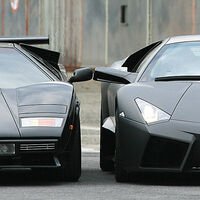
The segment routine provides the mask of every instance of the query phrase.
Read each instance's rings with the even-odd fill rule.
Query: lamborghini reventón
[[[108,83],[102,83],[101,120],[100,159],[100,166],[102,170],[107,171],[115,170],[115,176],[117,181],[124,181],[128,179],[130,173],[136,174],[140,172],[200,172],[200,36],[182,36],[169,38],[152,44],[140,50],[123,60],[116,62],[111,67],[95,68],[94,79]]]

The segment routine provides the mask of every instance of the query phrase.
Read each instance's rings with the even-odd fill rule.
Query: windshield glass
[[[0,48],[0,88],[15,88],[40,82],[46,82],[51,80],[48,76],[43,73],[40,69],[27,58],[17,51],[16,49],[12,48]]]
[[[156,80],[154,79],[158,77],[179,76],[200,76],[200,42],[189,42],[185,43],[181,43],[171,44],[164,46],[152,60],[148,67],[147,67],[140,80],[141,81],[151,81]]]

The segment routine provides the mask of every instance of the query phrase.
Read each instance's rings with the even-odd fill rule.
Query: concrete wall
[[[90,65],[93,64],[104,64],[105,62],[105,9],[105,0],[83,0],[82,9],[82,64]]]
[[[175,0],[177,1],[171,0],[163,1],[157,0],[153,0],[152,3],[152,41],[154,41],[165,38],[165,37],[177,35],[183,35],[192,34],[196,32],[194,29],[193,19],[193,15],[195,15],[195,22],[196,20],[196,10],[193,10],[193,4],[198,1],[188,0],[187,1],[181,0]]]
[[[68,66],[75,66],[80,65],[79,55],[80,47],[79,48],[80,40],[80,9],[81,9],[79,0],[65,0],[67,1],[60,0],[58,1],[40,0],[39,12],[40,14],[40,35],[49,35],[51,40],[50,48],[62,52],[61,62]]]
[[[102,0],[101,2],[105,7],[108,6],[108,13],[105,12],[105,16],[103,16],[103,11],[101,16],[92,12],[90,16],[85,15],[84,21],[92,21],[93,27],[88,33],[90,38],[97,36],[98,39],[101,38],[98,42],[91,40],[87,43],[87,49],[92,49],[93,53],[91,54],[86,50],[86,56],[82,63],[84,65],[94,64],[101,65],[111,64],[113,61],[121,59],[127,56],[142,47],[155,41],[163,39],[170,36],[179,35],[196,34],[200,33],[200,1],[194,0],[128,0]],[[120,23],[120,9],[121,5],[127,5],[127,17],[128,23],[124,25]],[[106,38],[103,42],[103,37],[106,36],[106,21],[108,17],[108,37],[107,42],[108,50],[105,43]],[[99,1],[94,1],[92,6],[93,10],[97,9],[94,4],[100,9]],[[83,13],[90,13],[91,7],[89,6],[85,6]],[[93,0],[85,0],[85,2],[89,2]],[[106,5],[105,1],[108,1],[108,5]],[[83,27],[87,27],[84,22]],[[103,44],[105,49],[100,51],[103,47]],[[102,63],[104,55],[106,57]],[[99,22],[101,22],[101,26],[99,26]],[[106,56],[104,52],[108,52]],[[103,43],[99,44],[100,40]],[[84,35],[83,40],[86,39]],[[92,58],[89,56],[92,55]]]
[[[109,20],[108,25],[109,29],[108,34],[109,35],[108,40],[108,62],[109,64],[113,62],[114,61],[121,59],[127,56],[132,53],[133,53],[134,50],[138,49],[146,44],[146,0],[121,0],[116,2],[116,0],[109,0]],[[121,5],[127,5],[127,24],[122,24],[120,21],[121,14],[120,9],[121,9]]]
[[[12,12],[10,4],[10,1],[5,1],[5,35],[11,36],[14,35],[25,35],[25,5],[24,7],[25,1],[23,0],[19,2],[19,8],[17,12],[16,13]]]
[[[28,33],[30,35],[38,35],[40,34],[39,27],[39,8],[38,10],[39,5],[39,1],[38,0],[34,1],[33,0],[29,1],[29,26],[28,24],[29,28]]]
[[[19,8],[17,12],[12,12],[9,0],[0,0],[1,21],[0,19],[0,35],[49,35],[51,40],[50,49],[56,50],[62,53],[60,62],[68,66],[89,66],[93,65],[98,66],[110,65],[113,61],[124,58],[138,49],[154,41],[173,35],[196,34],[200,33],[200,1],[196,0],[105,0],[20,0]],[[121,11],[121,5],[127,5],[127,24],[120,23]]]
[[[36,0],[37,1],[31,0],[30,1],[24,0],[20,0],[19,2],[19,6],[16,12],[15,12],[11,9],[11,5],[9,0],[1,0],[0,3],[1,18],[0,23],[1,35],[8,36],[12,36],[33,35],[38,35],[39,33],[39,11],[38,6],[39,8],[39,2]]]

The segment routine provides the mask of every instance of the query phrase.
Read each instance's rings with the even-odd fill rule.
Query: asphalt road
[[[140,179],[134,182],[128,183],[116,183],[114,179],[114,174],[100,171],[99,166],[99,153],[83,153],[83,169],[80,181],[76,183],[70,183],[55,181],[49,178],[48,174],[35,174],[28,170],[18,170],[0,171],[0,199],[3,200],[76,200],[94,200],[98,199],[107,200],[132,200],[136,199],[140,200],[159,199],[173,200],[180,199],[200,199],[200,175],[181,176],[175,175],[152,175],[140,177]]]

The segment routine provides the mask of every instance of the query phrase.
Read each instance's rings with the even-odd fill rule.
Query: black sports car
[[[103,81],[109,83],[102,83],[101,122],[100,161],[101,169],[105,171],[115,170],[115,176],[117,181],[123,181],[127,180],[129,173],[138,174],[137,172],[200,172],[200,36],[180,36],[166,39],[155,43],[142,49],[123,60],[115,63],[109,68],[96,68],[94,76],[95,80]]]
[[[33,168],[31,169],[45,168],[45,171],[52,170],[59,176],[65,180],[77,181],[81,174],[81,152],[80,129],[79,110],[80,105],[72,84],[73,82],[84,81],[88,80],[92,78],[92,71],[88,68],[75,70],[74,76],[72,76],[67,83],[67,78],[58,65],[59,53],[45,49],[30,46],[30,44],[45,44],[49,42],[48,37],[25,37],[23,38],[0,38],[0,118],[0,168]]]

